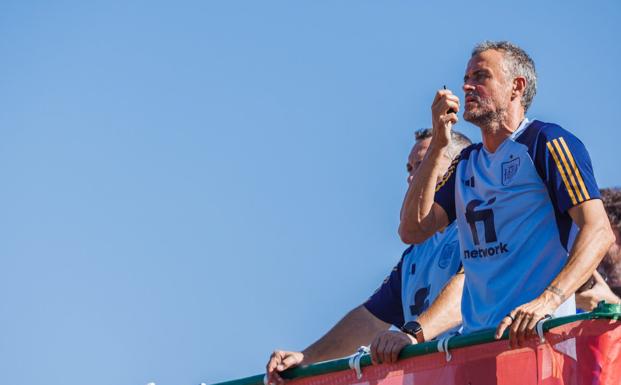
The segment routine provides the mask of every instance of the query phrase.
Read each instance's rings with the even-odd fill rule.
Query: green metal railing
[[[621,320],[621,305],[600,302],[596,309],[591,312],[551,319],[544,322],[543,327],[544,332],[562,325],[577,321],[599,319]],[[285,379],[299,378],[346,370],[350,370],[349,357],[318,363],[302,367],[292,368],[280,374]],[[448,349],[452,349],[487,343],[495,341],[495,329],[488,329],[474,333],[451,338],[448,343]],[[410,345],[404,348],[399,355],[399,359],[439,352],[437,341],[431,341],[422,344]],[[264,373],[253,376],[220,383],[213,385],[263,385]],[[360,368],[371,365],[370,355],[364,354],[360,360]],[[501,339],[508,339],[509,330],[506,330]]]

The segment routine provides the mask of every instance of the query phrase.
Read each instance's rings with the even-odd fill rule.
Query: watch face
[[[406,333],[414,335],[422,329],[420,324],[416,321],[409,321],[402,327],[402,331],[406,332]]]
[[[416,321],[409,321],[400,329],[404,332],[414,337],[418,343],[422,343],[425,342],[425,338],[423,333],[422,326]]]

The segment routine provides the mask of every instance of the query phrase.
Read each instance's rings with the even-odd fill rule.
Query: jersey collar
[[[517,130],[513,132],[509,138],[513,141],[526,129],[531,122],[527,117],[524,117],[523,121],[521,123],[517,129]]]

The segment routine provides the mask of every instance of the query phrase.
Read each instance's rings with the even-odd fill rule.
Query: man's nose
[[[466,92],[474,90],[476,88],[472,85],[467,83],[464,83],[462,87],[463,91]]]
[[[414,176],[412,175],[408,175],[407,179],[407,183],[410,184],[411,184],[411,183],[413,180]]]

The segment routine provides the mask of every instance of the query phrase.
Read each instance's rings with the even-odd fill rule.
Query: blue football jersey
[[[563,268],[567,261],[569,234],[573,223],[567,209],[591,199],[600,197],[588,154],[584,146],[573,134],[554,124],[525,120],[518,129],[491,154],[480,143],[469,146],[455,160],[436,188],[435,201],[444,208],[450,221],[458,223],[461,257],[466,275],[462,303],[462,313],[465,333],[496,326],[504,316],[516,307],[528,302],[539,296]]]
[[[409,321],[414,320],[431,305],[451,277],[455,275],[461,266],[457,226],[454,222],[441,232],[438,232],[421,244],[411,246],[404,252],[400,261],[376,292],[363,304],[370,312],[383,321],[399,327]]]

